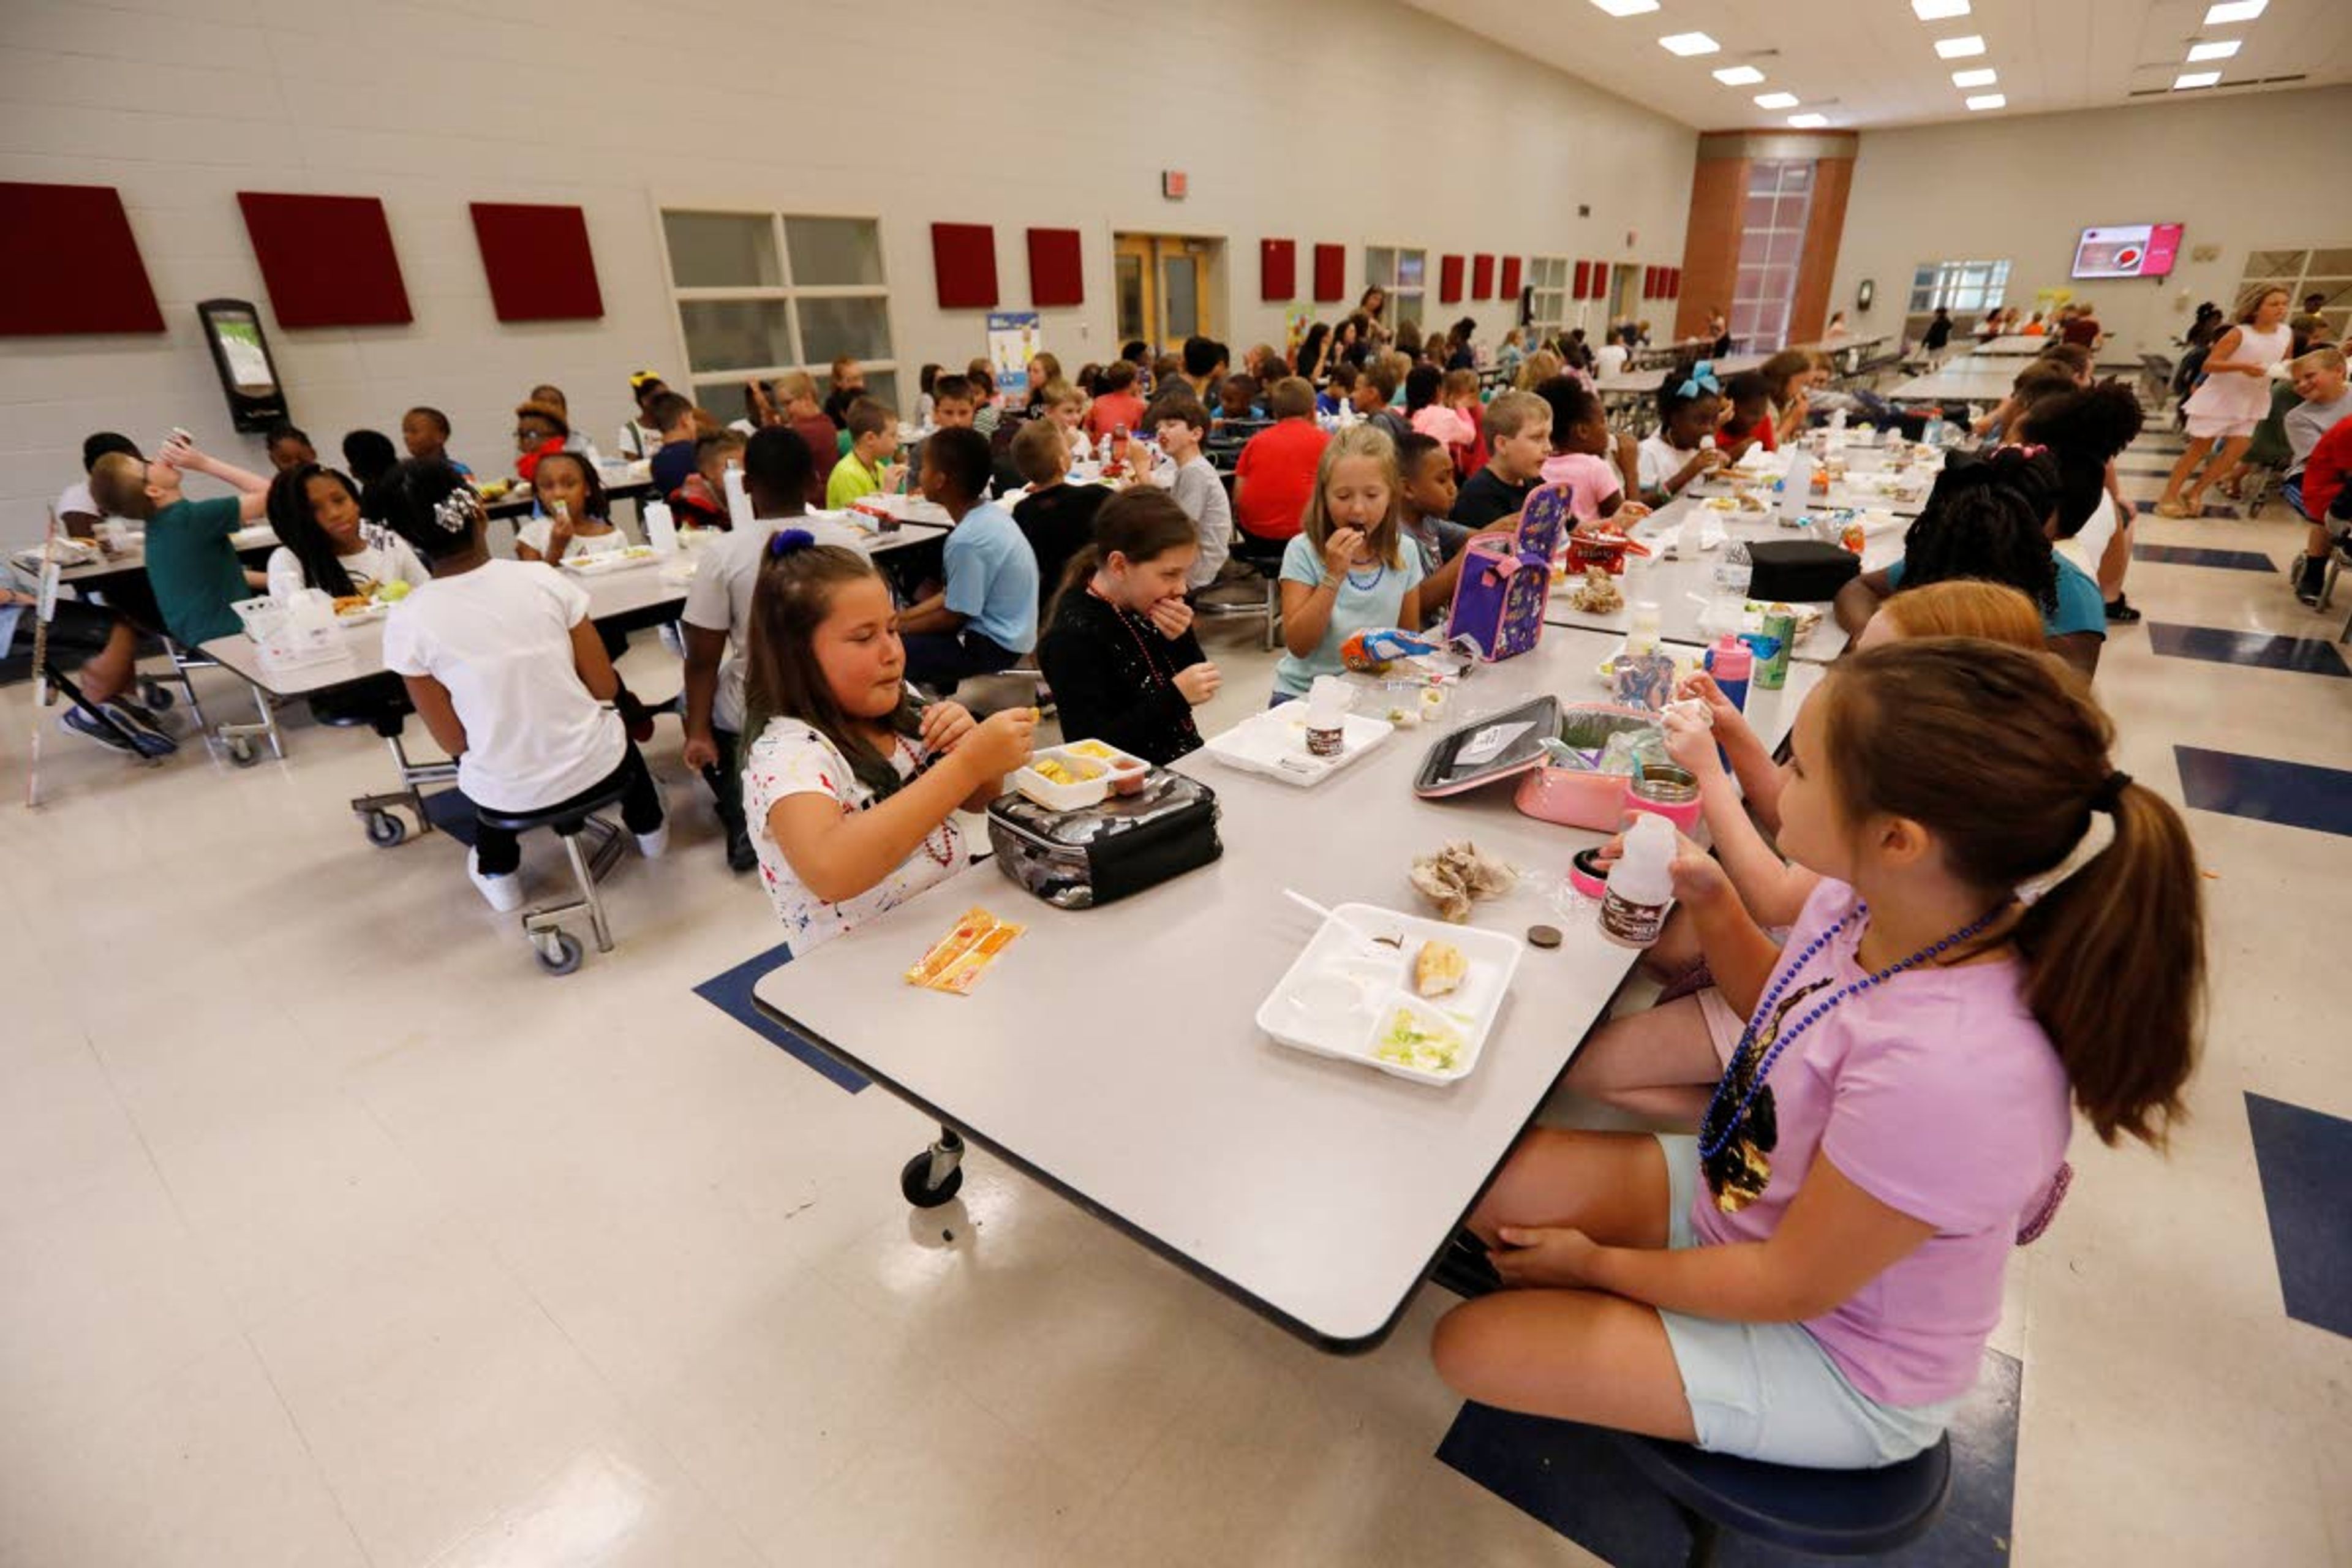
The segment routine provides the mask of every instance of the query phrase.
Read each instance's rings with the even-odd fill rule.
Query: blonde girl
[[[2206,485],[2234,468],[2250,446],[2255,426],[2269,414],[2269,368],[2290,357],[2293,337],[2286,321],[2291,297],[2285,287],[2269,286],[2252,289],[2241,300],[2234,324],[2215,344],[2202,366],[2205,379],[2181,405],[2189,443],[2172,469],[2156,510],[2168,519],[2200,516],[2201,497]],[[2190,476],[2220,442],[2220,455],[2191,484]]]

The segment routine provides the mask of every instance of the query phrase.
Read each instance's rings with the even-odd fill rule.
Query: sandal
[[[2155,509],[2158,516],[2169,519],[2189,519],[2198,516],[2199,512],[2185,502],[2177,500],[2158,500]]]

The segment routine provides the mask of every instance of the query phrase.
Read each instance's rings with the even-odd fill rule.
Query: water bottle
[[[1939,416],[1926,421],[1921,439],[1923,445],[1940,448],[1945,445],[1948,435],[1948,422]]]
[[[1715,589],[1718,596],[1735,599],[1744,604],[1749,594],[1752,578],[1752,559],[1745,542],[1735,539],[1727,542],[1720,552],[1714,568]]]
[[[724,474],[723,487],[731,528],[749,531],[755,521],[740,461],[730,458]]]
[[[1753,652],[1734,633],[1724,633],[1719,641],[1706,649],[1703,658],[1704,666],[1726,698],[1734,707],[1744,710],[1753,668]]]
[[[641,514],[647,542],[659,555],[667,556],[676,554],[679,547],[678,534],[670,508],[662,500],[650,500],[644,505]]]
[[[1784,526],[1801,526],[1809,504],[1811,478],[1813,463],[1811,455],[1800,448],[1791,455],[1789,468],[1780,488],[1780,520]]]

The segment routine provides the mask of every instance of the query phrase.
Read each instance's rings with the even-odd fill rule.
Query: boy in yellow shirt
[[[851,450],[835,464],[825,486],[825,505],[828,510],[843,510],[865,496],[888,491],[898,479],[895,466],[887,460],[899,443],[896,413],[877,401],[861,397],[847,408],[845,427],[852,437]]]

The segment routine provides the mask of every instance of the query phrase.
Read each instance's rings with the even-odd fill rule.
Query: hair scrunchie
[[[816,541],[812,531],[802,528],[788,528],[780,531],[772,537],[767,547],[767,552],[771,557],[780,560],[815,546]]]

